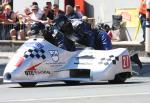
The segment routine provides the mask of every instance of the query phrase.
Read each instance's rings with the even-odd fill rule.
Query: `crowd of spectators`
[[[2,5],[0,7],[0,22],[4,24],[13,24],[13,28],[9,31],[11,39],[15,40],[17,39],[24,40],[31,35],[31,28],[32,24],[39,22],[45,25],[45,24],[49,24],[52,23],[52,22],[57,15],[62,14],[60,15],[65,15],[70,19],[77,19],[82,18],[83,14],[80,11],[80,7],[81,6],[77,5],[75,7],[74,9],[71,5],[67,5],[66,7],[66,11],[65,12],[59,9],[59,5],[57,4],[53,4],[53,6],[51,2],[46,2],[44,7],[43,8],[39,8],[39,4],[36,2],[32,2],[32,4],[28,7],[24,8],[24,12],[22,13],[18,12],[14,12],[12,9],[11,4],[10,6],[11,0],[3,0],[2,3]]]

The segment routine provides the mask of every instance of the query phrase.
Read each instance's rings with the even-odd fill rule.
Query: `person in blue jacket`
[[[92,47],[93,49],[100,50],[108,50],[112,49],[112,44],[110,39],[106,31],[102,30],[98,28],[91,28],[91,25],[84,20],[74,20],[73,22],[72,20],[73,29],[74,27],[75,34],[78,39],[77,42],[80,44],[84,45],[88,47]]]
[[[95,38],[96,39],[95,42],[95,47],[93,47],[97,50],[111,50],[112,48],[112,44],[110,39],[106,31],[100,30],[96,30],[94,31],[98,33],[95,34],[97,34]]]

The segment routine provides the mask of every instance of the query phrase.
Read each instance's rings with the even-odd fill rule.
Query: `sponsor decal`
[[[131,15],[127,12],[121,12],[121,14],[123,18],[124,19],[128,21],[131,21]]]
[[[40,49],[44,48],[44,45],[38,42],[29,42],[25,43],[25,46],[32,47],[37,48],[35,49]]]
[[[53,61],[54,62],[58,62],[59,60],[59,54],[58,50],[49,50],[50,55]]]
[[[27,70],[36,70],[36,66],[37,67],[42,64],[42,63],[42,62],[35,65],[28,68]]]
[[[38,67],[44,62],[40,62],[42,63],[39,63],[35,65],[30,67],[25,71],[25,75],[29,76],[42,75],[48,75],[46,74],[50,75],[51,74],[50,71],[44,70],[37,70],[37,66]]]
[[[24,61],[25,58],[24,57],[20,57],[15,65],[15,66],[20,67]]]
[[[40,59],[40,58],[44,60],[45,58],[46,60],[45,51],[44,49],[30,49],[27,51],[25,51],[24,56],[25,58],[29,58],[28,57]]]
[[[123,55],[122,58],[122,65],[123,69],[127,69],[131,67],[130,66],[131,64],[129,55]]]

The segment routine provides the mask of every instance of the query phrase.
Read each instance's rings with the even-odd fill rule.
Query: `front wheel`
[[[23,82],[18,84],[22,85],[20,86],[23,87],[36,87],[34,86],[38,83],[34,82]]]

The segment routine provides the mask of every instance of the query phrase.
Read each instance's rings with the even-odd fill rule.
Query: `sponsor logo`
[[[46,74],[50,75],[51,74],[50,71],[42,70],[37,70],[36,68],[42,64],[42,63],[42,62],[35,65],[30,67],[25,71],[25,75],[29,76],[42,75],[46,75]]]
[[[41,49],[45,46],[44,45],[38,42],[27,42],[25,45],[29,47],[33,47],[37,49]]]
[[[127,69],[131,67],[130,66],[131,64],[129,55],[123,55],[122,58],[122,65],[123,69]]]
[[[59,54],[58,50],[49,50],[50,55],[51,57],[54,62],[58,62],[59,60]]]

